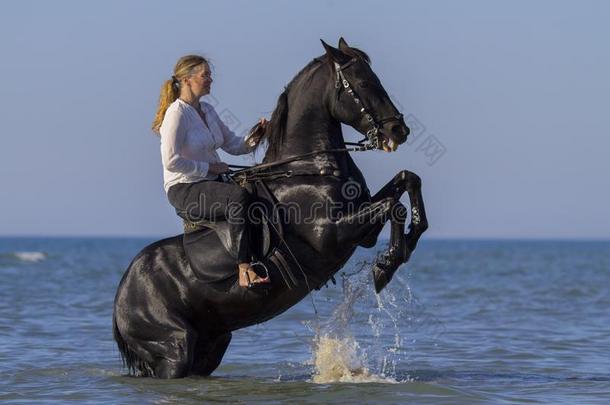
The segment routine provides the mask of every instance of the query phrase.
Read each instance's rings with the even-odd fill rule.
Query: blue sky
[[[374,152],[355,156],[373,192],[404,167],[421,175],[431,228],[427,237],[510,238],[609,238],[609,141],[610,47],[610,4],[602,1],[457,1],[401,1],[380,3],[328,1],[299,2],[275,1],[86,2],[76,1],[23,1],[4,4],[0,19],[0,121],[2,128],[0,179],[3,189],[0,205],[0,235],[171,235],[180,232],[180,225],[163,192],[159,142],[149,130],[162,81],[169,77],[177,57],[191,52],[206,54],[214,64],[215,80],[212,91],[217,107],[240,133],[261,116],[269,117],[281,89],[310,59],[323,53],[319,38],[335,45],[340,36],[368,53],[384,86],[418,129],[416,138],[393,154]],[[226,157],[230,163],[249,163],[248,158]],[[360,139],[352,129],[345,129],[347,139]]]

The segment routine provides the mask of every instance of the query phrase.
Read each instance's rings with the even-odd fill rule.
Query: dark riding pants
[[[201,220],[212,221],[225,221],[229,223],[232,239],[236,241],[238,263],[250,262],[248,247],[248,222],[247,213],[249,198],[249,193],[243,188],[235,184],[224,183],[220,180],[207,180],[194,183],[179,183],[170,187],[168,191],[168,200],[181,217],[191,222],[196,222]]]

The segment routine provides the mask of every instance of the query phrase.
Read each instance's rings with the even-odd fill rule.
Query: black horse
[[[263,164],[256,170],[244,173],[263,180],[277,204],[292,206],[300,216],[285,223],[280,243],[284,254],[284,272],[271,270],[273,286],[269,291],[250,290],[238,286],[235,262],[215,232],[210,232],[197,243],[207,260],[202,267],[193,266],[186,254],[181,235],[158,241],[144,248],[134,259],[120,282],[114,304],[113,333],[125,365],[134,374],[164,378],[175,378],[190,375],[209,375],[218,367],[231,339],[232,331],[271,319],[296,304],[315,288],[327,282],[346,262],[358,246],[373,247],[385,222],[391,221],[391,235],[389,249],[378,258],[373,270],[374,283],[378,292],[388,283],[399,266],[408,260],[427,225],[419,176],[404,169],[372,197],[369,192],[364,177],[350,156],[342,135],[341,122],[368,136],[368,144],[392,152],[407,139],[409,129],[371,68],[369,58],[364,52],[350,47],[341,37],[338,49],[323,43],[326,54],[314,59],[298,73],[281,94],[265,135],[268,148]],[[404,233],[409,212],[399,200],[405,190],[409,195],[411,211],[408,234]],[[213,283],[201,275],[216,272],[231,274],[225,280]],[[286,282],[286,270],[289,274],[292,282]]]

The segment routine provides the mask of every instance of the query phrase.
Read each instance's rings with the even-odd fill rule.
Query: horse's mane
[[[325,64],[330,67],[332,72],[332,63],[327,54],[313,59],[303,68],[294,77],[284,88],[278,99],[276,106],[271,116],[269,124],[266,131],[258,145],[260,147],[265,139],[268,147],[265,157],[263,161],[267,162],[275,160],[279,155],[280,148],[284,140],[288,111],[288,93],[294,87],[296,83],[308,81],[313,77],[313,73],[321,66]],[[342,51],[353,58],[359,58],[370,64],[370,58],[366,53],[356,48],[351,47]]]

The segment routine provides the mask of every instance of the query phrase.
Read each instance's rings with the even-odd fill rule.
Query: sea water
[[[402,267],[382,294],[375,295],[369,268],[377,253],[388,244],[382,239],[374,249],[360,249],[337,276],[337,286],[331,283],[280,316],[263,324],[237,331],[221,366],[212,377],[163,381],[125,376],[111,332],[112,303],[118,282],[132,257],[153,239],[68,238],[0,238],[0,402],[5,403],[52,402],[107,403],[280,403],[288,401],[299,403],[521,403],[610,404],[610,242],[569,241],[422,241],[410,262]]]

